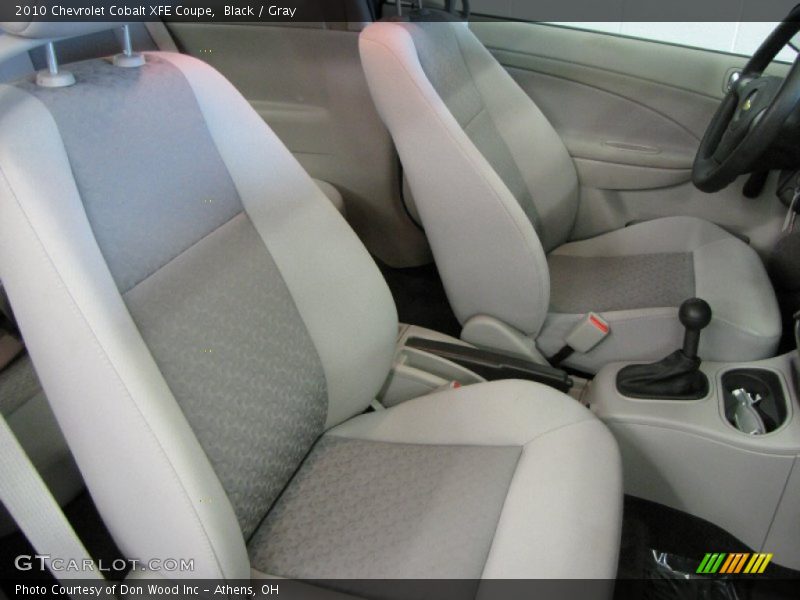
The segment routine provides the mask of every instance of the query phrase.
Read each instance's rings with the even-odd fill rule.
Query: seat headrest
[[[0,30],[8,34],[22,38],[44,40],[48,40],[81,36],[102,31],[120,28],[125,24],[121,22],[59,22],[37,21],[21,21],[17,22],[0,22]]]

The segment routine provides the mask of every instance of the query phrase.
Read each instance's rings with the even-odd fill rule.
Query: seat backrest
[[[393,301],[378,269],[350,228],[281,142],[228,81],[206,64],[180,54],[150,53],[141,68],[121,68],[99,59],[69,66],[78,83],[62,89],[41,89],[30,79],[0,87],[0,273],[45,390],[101,515],[125,556],[138,559],[193,558],[193,578],[248,578],[250,569],[244,544],[318,437],[328,428],[364,411],[388,374],[398,325]]]
[[[549,283],[544,253],[568,240],[576,217],[578,201],[578,182],[574,165],[561,140],[543,114],[463,22],[379,22],[362,31],[360,45],[362,60],[375,103],[395,142],[453,308],[461,321],[485,311],[528,333],[537,333],[547,312]]]

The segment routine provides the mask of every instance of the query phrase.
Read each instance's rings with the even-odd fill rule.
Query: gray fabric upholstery
[[[282,273],[321,359],[325,373],[329,399],[326,429],[364,411],[383,383],[392,362],[397,329],[397,316],[390,292],[379,270],[356,235],[281,141],[234,87],[218,73],[201,62],[179,54],[160,53],[160,57],[175,64],[187,78],[201,107],[205,121],[235,183],[247,213]],[[343,343],[342,340],[358,340],[358,343]]]
[[[327,408],[325,379],[317,354],[281,276],[246,214],[239,214],[124,295],[129,310],[230,497],[245,537],[251,534],[324,427]]]
[[[38,87],[29,80],[18,85],[42,101],[56,119],[87,214],[105,258],[121,291],[126,291],[243,209],[233,183],[208,132],[192,92],[181,72],[168,62],[151,55],[146,66],[138,69],[119,69],[104,60],[88,61],[69,66],[80,85],[56,90]]]
[[[150,55],[144,68],[119,69],[100,59],[79,63],[72,69],[80,85],[58,90],[41,89],[27,81],[18,84],[46,104],[59,127],[92,229],[113,276],[140,331],[229,496],[245,537],[251,534],[324,427],[327,410],[325,378],[317,353],[278,269],[242,207],[236,188],[211,138],[186,77],[170,63]]]
[[[536,230],[540,230],[542,225],[534,201],[511,151],[495,125],[478,88],[475,84],[471,68],[464,56],[456,29],[437,23],[416,22],[406,25],[414,40],[421,65],[431,83],[459,124],[500,177],[517,200]]]
[[[520,447],[395,444],[326,436],[319,442],[249,544],[251,559],[256,570],[294,578],[409,578],[478,579],[482,573],[504,501],[521,452]]]
[[[677,307],[685,300],[694,296],[695,290],[693,257],[691,253],[658,253],[624,256],[595,256],[587,257],[552,254],[548,260],[551,278],[551,311],[555,313],[579,313],[626,310],[662,307]]]

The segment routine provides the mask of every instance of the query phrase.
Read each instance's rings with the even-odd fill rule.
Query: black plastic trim
[[[415,337],[411,337],[406,342],[407,347],[426,352],[448,360],[470,370],[489,381],[508,379],[520,379],[538,382],[563,392],[569,391],[573,385],[573,380],[565,371],[545,365],[540,365],[528,360],[496,352],[455,344]]]

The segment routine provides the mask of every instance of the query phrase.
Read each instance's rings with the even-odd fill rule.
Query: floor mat
[[[671,508],[634,497],[625,496],[623,527],[615,600],[631,598],[686,600],[781,600],[798,597],[800,586],[800,573],[771,563],[761,576],[735,576],[728,579],[729,585],[718,585],[716,576],[690,580],[683,575],[693,576],[706,553],[713,552],[717,553],[752,552],[746,545],[724,530],[704,520]],[[657,564],[658,559],[671,565],[671,569],[660,568]]]

